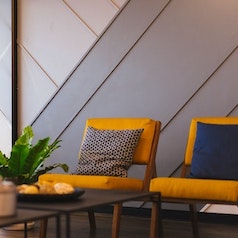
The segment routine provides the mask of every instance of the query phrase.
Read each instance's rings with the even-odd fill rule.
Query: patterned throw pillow
[[[127,171],[131,164],[133,159],[135,149],[142,133],[144,129],[122,130],[106,130],[96,129],[92,127],[88,127],[86,133],[85,138],[81,146],[79,154],[79,160],[78,165],[74,174],[89,175],[99,175],[114,176],[127,177]]]

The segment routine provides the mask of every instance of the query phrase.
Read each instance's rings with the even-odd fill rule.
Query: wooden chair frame
[[[149,191],[150,180],[156,177],[157,173],[156,172],[156,166],[155,161],[159,139],[161,125],[161,121],[156,121],[156,127],[154,132],[154,136],[152,146],[150,157],[149,161],[146,167],[145,173],[143,181],[143,186],[142,191]],[[151,219],[150,238],[157,238],[160,231],[160,200],[159,202],[155,200],[156,201],[152,201],[152,208],[153,206],[151,217]],[[112,231],[112,238],[118,238],[119,236],[120,225],[121,219],[122,209],[123,207],[121,203],[120,204],[116,204],[115,203],[113,212]],[[93,224],[90,223],[92,226]],[[92,216],[92,214],[89,215]]]

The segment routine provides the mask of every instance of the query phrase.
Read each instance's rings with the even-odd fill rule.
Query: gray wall
[[[130,1],[126,7],[114,21],[82,61],[68,80],[61,88],[33,124],[38,136],[50,134],[54,138],[61,136],[64,146],[62,160],[67,156],[71,165],[77,155],[85,120],[89,117],[120,116],[144,116],[162,120],[163,126],[157,161],[159,175],[169,175],[181,163],[189,124],[192,117],[197,116],[237,115],[237,69],[237,45],[238,41],[237,16],[238,3],[234,3],[229,6],[221,1],[171,1],[139,1]]]
[[[52,139],[58,138],[62,139],[62,148],[55,152],[49,162],[67,162],[73,170],[77,162],[77,155],[81,141],[85,120],[90,117],[150,117],[162,121],[162,129],[157,156],[157,171],[159,176],[176,176],[182,162],[185,148],[189,124],[192,117],[201,116],[238,116],[238,96],[237,92],[238,82],[237,78],[238,72],[238,47],[238,2],[230,0],[202,0],[198,1],[182,0],[167,1],[163,0],[131,0],[119,14],[95,43],[61,87],[35,119],[32,124],[37,138],[50,135]],[[136,176],[140,176],[141,170],[136,170],[131,173]]]

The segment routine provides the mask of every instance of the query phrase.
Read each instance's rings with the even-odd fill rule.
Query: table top
[[[17,205],[18,208],[35,209],[53,211],[57,211],[67,213],[74,212],[86,209],[91,208],[118,203],[122,202],[133,201],[142,199],[147,198],[151,198],[156,196],[159,197],[160,192],[138,192],[111,190],[85,189],[85,193],[77,199],[71,201],[67,201],[61,202],[60,201],[54,202],[33,202],[35,201],[29,202],[30,201],[24,202],[18,202]]]
[[[54,217],[59,215],[59,213],[54,211],[43,211],[37,210],[21,209],[17,209],[16,215],[12,216],[10,216],[0,217],[0,227],[4,227],[15,224],[22,223],[29,221],[33,221],[42,219],[47,218]]]

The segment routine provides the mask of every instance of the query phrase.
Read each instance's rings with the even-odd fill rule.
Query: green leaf
[[[16,140],[15,145],[25,145],[30,146],[33,138],[34,136],[34,134],[32,128],[29,126],[28,126],[24,128],[22,133],[18,139]]]
[[[8,158],[4,155],[6,154],[3,154],[0,150],[0,165],[7,165],[8,163]]]
[[[69,168],[67,164],[56,163],[56,164],[51,165],[46,167],[42,169],[36,170],[30,177],[26,176],[21,177],[20,183],[22,184],[23,183],[33,183],[37,182],[39,176],[48,172],[54,169],[60,167],[58,168],[62,168],[64,172],[68,172]]]
[[[25,162],[26,159],[29,153],[29,146],[25,144],[26,145],[16,144],[15,144],[12,149],[12,150],[9,161],[8,166],[9,164],[9,169],[12,175],[13,176],[17,176],[21,174],[24,168]]]
[[[36,145],[32,147],[27,158],[26,159],[24,168],[23,172],[25,173],[29,173],[31,177],[31,175],[35,172],[34,171],[38,169],[38,168],[44,161],[46,159],[44,155],[45,154],[45,150],[47,150],[48,144],[50,138],[48,137],[38,141]]]
[[[9,160],[8,161],[8,176],[11,177],[16,177],[20,175],[23,171],[25,165],[25,161],[28,156],[29,152],[31,148],[31,142],[34,135],[31,127],[30,126],[26,126],[28,127],[24,128],[22,133],[13,146],[12,149]]]
[[[44,158],[48,158],[52,153],[54,150],[60,147],[59,142],[60,144],[61,140],[55,140],[54,142],[45,149],[43,156]]]
[[[8,177],[9,173],[9,171],[8,166],[6,166],[0,165],[0,177],[1,175],[4,179],[4,177]]]
[[[32,145],[32,141],[34,136],[31,126],[28,126],[23,129],[22,133],[16,141],[12,148],[12,150],[9,158],[0,151],[0,175],[3,177],[16,177],[19,184],[24,183],[30,183],[38,181],[38,176],[58,167],[63,168],[64,172],[68,172],[68,164],[54,164],[50,166],[44,168],[44,163],[50,156],[54,150],[60,147],[59,144],[61,140],[56,140],[51,144],[49,145],[50,138],[48,137],[40,140],[34,145]]]

